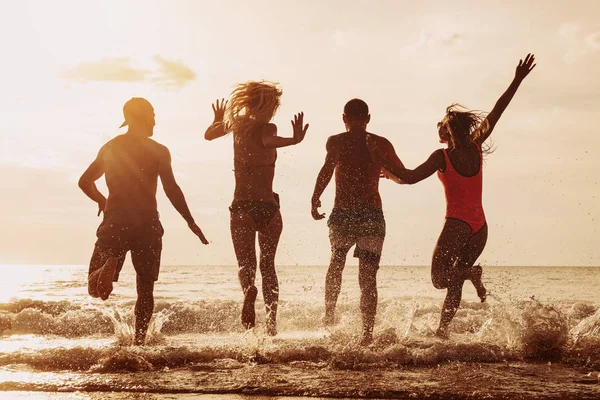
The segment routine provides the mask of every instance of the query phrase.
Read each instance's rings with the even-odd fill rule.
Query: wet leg
[[[140,345],[144,344],[150,320],[152,316],[154,305],[153,288],[154,290],[154,281],[150,279],[143,279],[138,276],[136,279],[137,299],[134,310],[135,314],[135,328],[134,345]]]
[[[325,290],[325,316],[323,321],[324,325],[329,326],[335,324],[335,311],[338,298],[341,290],[342,276],[343,270],[345,266],[346,258],[349,249],[350,248],[336,249],[332,249],[331,259],[326,277]]]
[[[465,281],[458,276],[457,279],[453,280],[448,286],[445,300],[443,305],[439,327],[436,333],[437,336],[444,338],[448,338],[448,326],[459,308],[462,296],[462,288]]]
[[[97,283],[97,290],[96,292],[102,300],[107,300],[109,296],[113,290],[113,280],[116,272],[118,261],[117,257],[109,257],[102,268],[98,270]]]
[[[255,302],[257,294],[257,290],[254,284],[257,265],[256,254],[256,239],[255,224],[251,217],[246,213],[242,211],[236,211],[231,213],[230,225],[232,240],[238,264],[238,275],[244,296],[241,319],[245,329],[252,329],[255,325]]]
[[[377,308],[378,296],[376,276],[379,266],[379,262],[374,260],[370,260],[369,257],[361,257],[359,260],[359,284],[361,292],[360,306],[362,317],[362,334],[361,345],[370,345],[373,339],[373,330]]]
[[[468,242],[463,248],[457,261],[455,266],[457,270],[462,271],[465,280],[471,280],[477,292],[479,298],[484,302],[487,296],[487,291],[482,281],[482,269],[480,265],[474,265],[476,261],[484,250],[487,241],[488,233],[488,228],[486,224],[470,238]]]
[[[437,334],[443,337],[447,336],[447,327],[456,313],[462,296],[462,286],[465,279],[463,275],[462,270],[458,270],[455,266],[462,250],[471,237],[471,228],[466,222],[447,218],[435,248],[432,261],[432,268],[431,272],[433,285],[438,289],[447,289],[447,294],[442,311],[439,328]]]
[[[273,216],[267,227],[260,231],[258,236],[260,252],[260,270],[262,278],[262,288],[266,311],[266,331],[269,336],[273,336],[277,334],[277,327],[276,323],[278,302],[279,298],[279,288],[275,265],[275,260],[276,252],[279,240],[283,227],[282,217],[278,210]]]
[[[88,292],[91,297],[106,300],[113,290],[113,281],[118,270],[122,267],[125,257],[126,251],[112,249],[96,244],[90,263],[88,275]]]

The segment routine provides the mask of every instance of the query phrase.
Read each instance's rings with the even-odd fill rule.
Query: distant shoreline
[[[600,265],[491,265],[483,264],[484,267],[493,268],[600,268]],[[87,267],[87,264],[43,264],[21,263],[0,263],[0,268],[16,266],[21,267]],[[201,267],[221,267],[232,268],[237,267],[237,265],[231,264],[226,265],[220,264],[165,264],[162,266],[166,268],[173,267],[192,267],[196,268]],[[295,268],[299,267],[318,268],[328,268],[327,264],[317,265],[285,264],[278,264],[276,268]],[[430,268],[430,265],[414,265],[392,264],[380,265],[380,268],[408,268]],[[346,267],[357,267],[358,265],[354,263],[348,263]],[[131,263],[125,263],[126,266],[131,266]]]

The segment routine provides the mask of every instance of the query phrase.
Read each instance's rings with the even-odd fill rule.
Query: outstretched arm
[[[277,136],[277,127],[273,124],[268,124],[263,132],[262,139],[263,146],[268,149],[280,148],[300,143],[305,137],[309,125],[307,124],[303,126],[303,112],[293,116],[295,120],[291,121],[293,131],[293,136],[288,138]]]
[[[93,161],[80,178],[78,184],[81,189],[87,196],[98,204],[98,217],[102,211],[103,212],[106,205],[106,198],[98,189],[95,183],[105,172],[102,156],[103,147],[98,154],[96,159]]]
[[[171,156],[169,150],[165,148],[160,160],[159,169],[159,174],[163,187],[165,193],[176,210],[178,211],[188,224],[193,233],[197,235],[204,244],[208,244],[208,242],[201,230],[194,221],[182,191],[178,184],[176,183],[171,164]]]
[[[311,201],[311,212],[312,216],[316,221],[324,218],[326,214],[319,213],[318,209],[321,205],[320,198],[325,189],[331,180],[338,161],[338,155],[333,138],[329,138],[326,145],[327,153],[324,164],[319,172]]]
[[[532,54],[528,54],[524,61],[520,60],[515,72],[515,77],[508,88],[498,100],[492,110],[488,115],[482,126],[478,127],[475,133],[475,142],[481,145],[491,134],[495,126],[503,113],[511,101],[521,83],[535,67],[535,56]]]
[[[383,168],[403,182],[411,185],[427,178],[437,171],[445,166],[445,160],[443,152],[441,149],[434,151],[426,161],[414,170],[406,169],[401,162],[398,164],[387,159],[386,158],[384,153],[385,149],[382,149],[374,138],[369,135],[367,137],[367,146],[373,158],[382,165]]]
[[[393,146],[391,142],[386,139],[381,138],[382,142],[381,146],[383,146],[383,157],[391,163],[401,168],[405,168],[402,162],[397,155]],[[394,181],[399,184],[404,184],[405,182],[399,179],[399,178],[392,174],[386,169],[382,167],[383,176]]]
[[[208,127],[205,133],[205,139],[210,141],[215,139],[226,135],[229,130],[227,125],[224,121],[224,116],[226,108],[227,102],[222,98],[220,103],[219,100],[212,104],[212,108],[214,113],[214,120],[212,124]]]

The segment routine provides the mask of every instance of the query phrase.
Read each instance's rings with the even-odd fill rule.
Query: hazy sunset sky
[[[236,82],[265,79],[279,82],[283,90],[282,105],[274,120],[283,136],[291,135],[290,118],[301,110],[310,126],[305,142],[279,151],[274,187],[281,197],[284,228],[277,257],[279,265],[327,264],[330,256],[326,223],[310,218],[310,200],[316,177],[324,159],[326,137],[344,130],[341,112],[346,101],[357,96],[369,104],[372,117],[368,130],[389,137],[406,166],[415,168],[438,147],[436,126],[447,105],[454,102],[489,111],[513,78],[515,65],[529,52],[535,53],[538,65],[526,79],[492,135],[497,150],[487,158],[484,171],[484,203],[490,234],[481,262],[486,265],[600,265],[600,129],[600,3],[595,1],[301,1],[21,1],[4,1],[0,7],[0,42],[3,53],[0,80],[0,180],[3,194],[0,198],[0,263],[88,264],[99,222],[96,205],[77,188],[77,180],[105,142],[120,133],[123,103],[133,96],[146,97],[156,108],[155,140],[171,148],[175,173],[196,219],[212,244],[202,246],[167,200],[159,186],[159,209],[165,229],[163,264],[236,264],[229,234],[229,207],[234,189],[231,136],[212,142],[203,140],[203,132],[213,119],[211,104],[216,98],[227,97]],[[401,186],[388,181],[380,182],[388,229],[382,264],[427,265],[443,223],[445,207],[442,185],[435,176],[414,186]],[[322,199],[324,213],[330,214],[334,187],[330,184]]]

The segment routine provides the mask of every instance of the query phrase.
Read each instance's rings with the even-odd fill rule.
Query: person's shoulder
[[[120,134],[109,140],[101,147],[100,152],[103,152],[115,147],[116,146],[121,146],[121,142],[123,141],[124,134]]]
[[[326,142],[326,145],[328,149],[338,145],[342,139],[344,134],[345,133],[341,133],[337,134],[329,136]]]
[[[389,142],[389,140],[383,136],[370,132],[366,132],[366,134],[372,137],[377,140],[388,142]]]
[[[340,133],[329,136],[327,140],[329,142],[339,142],[343,137],[345,133],[345,132],[341,133]]]
[[[393,147],[393,146],[390,140],[389,141],[386,137],[369,132],[366,133],[377,142],[379,146]]]
[[[259,126],[258,130],[261,134],[270,135],[275,135],[277,132],[277,126],[273,123],[268,123],[263,125]]]
[[[167,157],[171,154],[167,146],[164,145],[151,138],[144,138],[144,140],[145,148],[155,155],[160,158]]]

